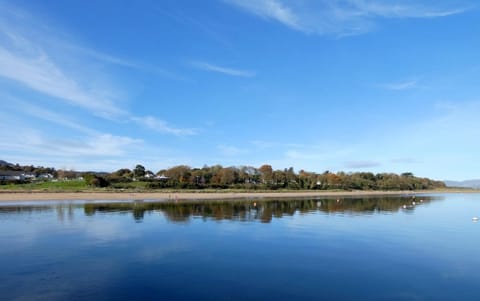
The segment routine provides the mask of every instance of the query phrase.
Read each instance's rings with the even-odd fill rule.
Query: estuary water
[[[480,300],[480,224],[471,219],[480,215],[480,194],[440,194],[393,197],[268,200],[261,199],[167,203],[136,200],[125,202],[98,201],[22,202],[0,203],[0,300],[9,300],[476,300]]]

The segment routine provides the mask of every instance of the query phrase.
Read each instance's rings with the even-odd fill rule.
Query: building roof
[[[22,171],[3,170],[0,170],[0,176],[22,176],[22,175],[26,177],[35,177],[35,174],[33,173]]]
[[[7,171],[0,170],[0,176],[20,176],[24,174],[26,173],[22,171],[17,171],[5,170]]]

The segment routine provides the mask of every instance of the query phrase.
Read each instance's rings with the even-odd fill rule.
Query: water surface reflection
[[[480,262],[478,255],[480,244],[477,239],[480,224],[472,222],[472,216],[480,214],[480,194],[422,196],[354,198],[318,198],[283,200],[264,199],[172,202],[133,201],[127,202],[83,201],[11,203],[0,204],[0,300],[284,300],[479,300]]]
[[[440,196],[425,196],[419,197],[404,196],[400,197],[343,198],[301,199],[268,200],[264,199],[244,200],[183,201],[177,202],[158,202],[138,200],[127,202],[120,201],[112,202],[62,202],[47,204],[19,204],[4,206],[0,206],[0,214],[28,214],[38,212],[55,210],[60,221],[67,219],[71,220],[74,216],[74,209],[83,208],[85,215],[90,216],[97,214],[119,213],[124,214],[131,214],[136,221],[141,222],[147,213],[157,212],[162,213],[170,222],[187,222],[194,217],[216,220],[257,221],[268,224],[274,218],[280,218],[297,214],[309,214],[313,213],[358,215],[373,214],[388,214],[401,211],[410,212],[419,206],[444,198]]]

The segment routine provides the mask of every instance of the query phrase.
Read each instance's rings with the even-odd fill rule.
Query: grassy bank
[[[135,182],[123,183],[119,188],[114,185],[102,188],[94,187],[87,185],[85,181],[49,181],[45,182],[41,182],[21,184],[12,184],[0,185],[0,193],[8,193],[25,192],[29,193],[38,192],[50,192],[54,193],[69,192],[87,192],[138,193],[152,193],[156,192],[163,193],[246,193],[284,193],[307,192],[366,192],[370,191],[381,192],[384,190],[345,190],[339,189],[317,190],[306,189],[302,190],[288,189],[285,188],[273,190],[267,189],[237,189],[233,188],[219,189],[208,188],[202,189],[159,188],[153,189],[148,187],[148,182],[139,181]],[[480,190],[465,188],[441,188],[433,190],[440,193],[443,192],[479,192]],[[416,190],[416,192],[421,192],[424,190]]]
[[[0,185],[0,191],[18,191],[22,192],[37,191],[56,192],[54,191],[67,192],[72,192],[90,190],[91,188],[83,181],[59,181],[55,182],[52,181],[48,182],[39,182],[20,184],[10,184]]]

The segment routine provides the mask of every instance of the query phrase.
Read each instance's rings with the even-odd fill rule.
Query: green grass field
[[[265,189],[234,189],[236,188],[218,189],[209,188],[203,189],[191,189],[169,188],[153,189],[147,188],[148,182],[139,181],[137,182],[115,183],[111,184],[111,186],[103,188],[97,188],[87,185],[85,181],[47,181],[45,182],[40,182],[24,184],[12,184],[0,185],[0,192],[82,192],[164,192],[185,192],[208,193],[222,193],[259,192],[276,192],[280,193],[285,192],[297,192],[300,190],[284,189],[273,190]],[[436,190],[440,191],[445,191],[458,190],[460,189],[445,188]],[[330,189],[329,192],[344,191],[340,189]],[[461,191],[472,191],[472,189],[461,189]]]
[[[55,182],[41,182],[22,184],[12,184],[0,185],[0,190],[17,191],[73,191],[71,192],[78,191],[83,191],[91,188],[83,181],[61,181]]]
[[[146,188],[148,182],[144,182],[140,181],[136,182],[120,183],[115,183],[108,187],[104,188],[97,188],[87,185],[85,181],[48,181],[44,182],[39,182],[23,184],[12,184],[0,185],[0,191],[33,191],[56,192],[74,192],[97,191],[152,191]]]

